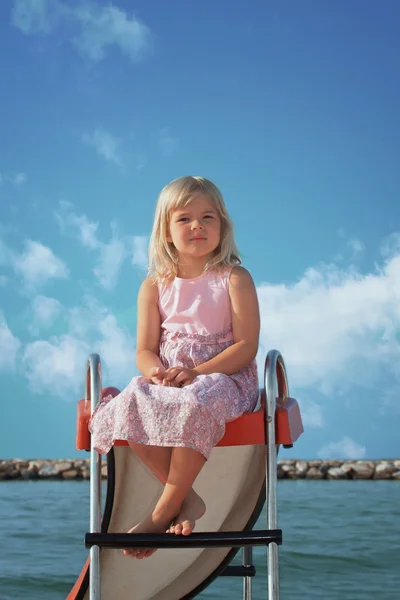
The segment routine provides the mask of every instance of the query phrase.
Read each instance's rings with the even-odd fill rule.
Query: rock
[[[378,480],[379,479],[391,479],[392,474],[396,470],[394,465],[392,462],[388,461],[382,461],[376,465],[374,475],[373,473],[373,478]]]
[[[280,479],[284,479],[286,475],[285,471],[282,469],[282,465],[278,463],[277,468],[277,478]]]
[[[89,469],[83,469],[81,475],[82,473],[82,478],[85,480],[89,480],[90,478],[90,473]]]
[[[74,468],[81,468],[85,466],[89,466],[89,460],[87,459],[82,459],[74,461]]]
[[[20,472],[22,479],[27,480],[34,480],[38,479],[38,470],[36,469],[23,468],[19,470],[21,471]]]
[[[56,462],[54,463],[54,467],[58,473],[62,473],[63,471],[67,471],[71,469],[72,465],[71,466],[71,461],[64,461],[60,462]]]
[[[296,474],[298,478],[305,478],[306,474],[308,470],[308,463],[305,461],[296,461],[295,466]]]
[[[321,465],[323,461],[321,460],[309,460],[308,463],[309,467],[312,468],[319,468]]]
[[[400,470],[400,460],[396,460],[392,461],[393,464],[396,470]]]
[[[392,475],[392,479],[399,480],[400,480],[400,470],[393,472]]]
[[[306,479],[324,479],[324,474],[318,467],[314,466],[310,467],[312,468],[309,468],[305,476]]]
[[[29,464],[29,461],[27,460],[17,459],[19,460],[13,460],[14,466],[15,468],[19,470],[28,468]]]
[[[61,473],[57,470],[56,465],[48,464],[43,466],[39,469],[38,474],[40,479],[61,479],[62,477]]]
[[[369,462],[364,462],[358,461],[351,463],[343,464],[342,470],[348,473],[351,479],[371,479],[374,473],[374,467],[373,463]]]
[[[75,469],[69,469],[71,470],[63,471],[62,474],[62,478],[65,479],[71,480],[74,479],[79,479],[82,477],[80,473]]]
[[[330,467],[327,472],[327,475],[328,479],[336,479],[334,480],[343,479],[348,479],[348,473],[341,467]]]
[[[322,462],[319,467],[319,471],[324,475],[326,475],[330,468],[335,468],[330,465],[330,464],[326,462],[327,463]]]
[[[106,479],[107,477],[107,464],[103,464],[101,468],[101,477],[102,479]]]

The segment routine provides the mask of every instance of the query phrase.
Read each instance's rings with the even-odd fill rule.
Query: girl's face
[[[220,243],[221,225],[221,220],[218,212],[212,201],[207,195],[199,193],[184,207],[171,211],[167,241],[173,243],[178,253],[179,258],[187,257],[198,258],[204,258],[206,263],[208,259],[212,257],[214,252]]]

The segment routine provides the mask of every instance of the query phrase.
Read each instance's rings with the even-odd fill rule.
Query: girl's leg
[[[170,467],[172,447],[159,447],[129,442],[129,446],[133,449],[135,453],[151,472],[156,476],[159,481],[165,485],[167,480]]]
[[[162,484],[166,485],[170,469],[172,448],[168,447],[159,447],[129,442],[130,446],[145,465],[159,480]],[[179,534],[183,533],[183,528],[182,524],[185,515],[192,525],[186,523],[185,535],[188,527],[193,530],[195,521],[201,518],[205,511],[205,506],[204,502],[198,494],[191,487],[184,501],[178,518],[174,519],[175,524],[167,528],[167,533],[175,533]]]
[[[185,499],[192,487],[192,485],[205,462],[205,457],[198,452],[189,448],[177,448],[173,447],[171,454],[170,468],[164,490],[153,512],[140,523],[129,531],[129,533],[160,533],[164,532],[171,522],[181,511]],[[126,550],[125,553],[133,555],[138,558],[142,558],[153,553],[153,551],[137,549],[138,550]],[[192,530],[194,525],[187,518],[185,521],[186,525],[182,529],[182,533],[188,535]],[[185,511],[189,512],[188,506]]]

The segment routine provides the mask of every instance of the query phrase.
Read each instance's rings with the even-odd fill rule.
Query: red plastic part
[[[266,444],[264,403],[260,409],[252,413],[246,413],[234,421],[227,424],[224,436],[216,446],[224,446],[253,445]],[[293,445],[303,432],[302,420],[297,400],[290,398],[283,400],[278,398],[275,418],[276,432],[276,444]],[[77,425],[76,448],[80,450],[90,450],[90,433],[88,429],[88,425],[90,418],[90,402],[79,400],[77,410]],[[118,389],[110,387],[102,391],[103,398],[109,395],[115,396],[119,393]],[[127,446],[127,442],[123,440],[115,440],[114,446]]]

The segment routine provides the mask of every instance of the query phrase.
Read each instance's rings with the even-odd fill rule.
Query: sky
[[[135,365],[136,296],[146,272],[147,248],[157,195],[168,181],[185,174],[208,176],[220,186],[232,218],[243,263],[253,276],[259,297],[262,324],[258,362],[261,375],[267,350],[275,348],[282,352],[288,371],[290,394],[300,402],[305,431],[293,449],[280,453],[281,458],[327,459],[400,458],[400,130],[400,4],[395,0],[314,1],[222,0],[151,2],[143,0],[8,0],[0,3],[0,383],[1,389],[0,458],[53,458],[87,456],[75,450],[76,404],[83,397],[86,359],[94,351],[101,355],[104,384],[123,388],[138,372]]]

